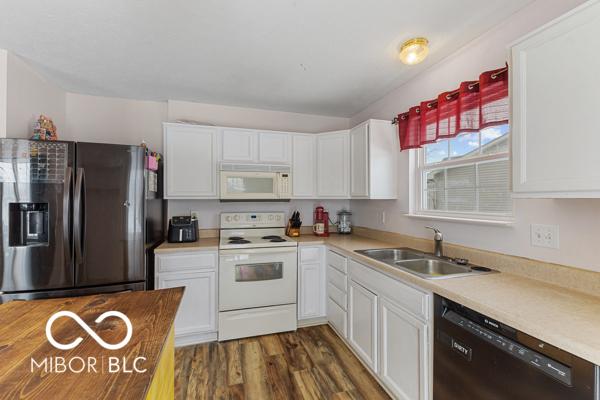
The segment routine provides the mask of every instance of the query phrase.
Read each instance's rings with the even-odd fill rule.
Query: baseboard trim
[[[201,333],[181,334],[175,336],[175,347],[181,347],[199,344],[216,341],[217,339],[217,332],[211,332],[207,333]]]
[[[298,328],[308,327],[313,326],[328,324],[327,317],[323,316],[325,317],[319,317],[300,320],[298,320],[297,324]]]

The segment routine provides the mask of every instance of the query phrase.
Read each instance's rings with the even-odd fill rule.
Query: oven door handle
[[[297,247],[293,247],[271,248],[256,248],[236,249],[232,249],[220,250],[219,253],[223,255],[253,254],[272,254],[293,253],[297,253]]]

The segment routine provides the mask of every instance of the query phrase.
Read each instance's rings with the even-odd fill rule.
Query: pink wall
[[[401,198],[396,201],[352,201],[351,206],[354,212],[355,224],[427,238],[431,237],[431,231],[424,229],[425,224],[438,226],[444,233],[446,241],[472,247],[600,271],[600,262],[596,250],[600,237],[600,200],[547,200],[515,199],[515,224],[509,227],[502,227],[454,222],[431,221],[407,217],[409,199],[408,176],[408,153],[402,152],[402,174],[400,178]],[[502,66],[507,59],[509,43],[580,4],[583,0],[537,0],[501,24],[480,37],[451,56],[430,68],[351,118],[351,126],[369,118],[391,119],[394,115],[425,99],[431,98],[439,93],[456,87],[459,82],[476,78],[480,72]],[[549,249],[530,246],[530,227],[532,223],[559,225],[559,249]],[[386,216],[384,224],[381,219],[383,212]]]

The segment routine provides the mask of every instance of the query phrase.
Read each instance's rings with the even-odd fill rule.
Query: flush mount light
[[[405,64],[409,65],[413,65],[417,64],[421,62],[425,59],[429,52],[428,43],[428,39],[421,37],[408,40],[402,44],[399,54],[400,60]]]

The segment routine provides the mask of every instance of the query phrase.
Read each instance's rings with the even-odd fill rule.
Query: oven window
[[[274,179],[267,177],[227,177],[226,181],[227,189],[227,193],[232,194],[242,194],[246,193],[263,194],[269,194],[273,193],[274,183]]]
[[[244,264],[239,264],[235,266],[235,282],[261,281],[283,279],[283,262],[277,262],[275,263],[266,263]]]

